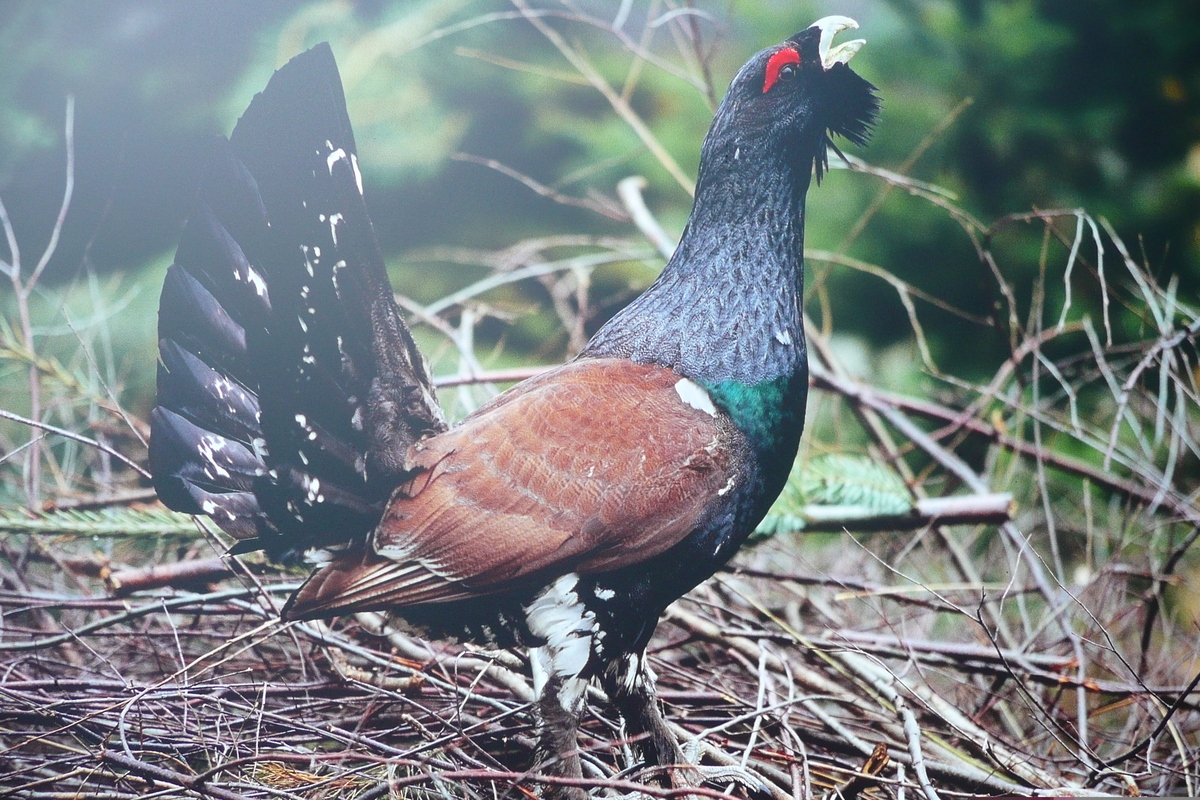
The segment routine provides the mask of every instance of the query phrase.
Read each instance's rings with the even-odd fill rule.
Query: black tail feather
[[[204,430],[217,431],[253,449],[255,438],[261,438],[261,430],[257,424],[260,412],[257,395],[228,374],[215,369],[171,339],[163,339],[160,343],[159,405],[173,410]]]
[[[361,177],[337,68],[327,45],[320,45],[292,60],[276,74],[240,120],[229,142],[215,144],[198,199],[164,287],[160,309],[159,406],[152,415],[151,463],[160,496],[168,506],[192,513],[209,513],[225,531],[246,540],[237,550],[264,548],[276,559],[314,547],[333,547],[360,542],[376,525],[384,502],[404,476],[404,456],[414,440],[445,428],[425,364],[396,306],[361,193]]]
[[[159,406],[151,412],[153,443],[150,453],[150,464],[160,499],[171,508],[189,513],[210,515],[226,531],[239,538],[258,535],[259,507],[251,489],[263,465],[260,456],[242,443],[225,437],[192,423],[169,409]]]

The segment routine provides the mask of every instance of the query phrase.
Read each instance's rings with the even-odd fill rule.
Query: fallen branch
[[[1014,502],[1011,494],[1007,493],[988,494],[917,499],[911,512],[903,514],[879,514],[862,507],[809,504],[802,509],[799,517],[785,518],[779,522],[785,526],[790,519],[798,522],[797,531],[814,532],[868,532],[917,530],[932,525],[947,525],[976,524],[999,525],[1011,520]],[[785,530],[776,529],[776,533],[789,531]]]
[[[105,583],[114,596],[123,597],[139,591],[169,587],[180,589],[201,589],[235,574],[231,561],[224,558],[211,558],[207,559],[189,560],[111,572],[105,578]]]
[[[177,786],[203,796],[213,797],[219,800],[250,800],[247,796],[227,790],[221,787],[208,785],[200,779],[142,761],[138,759],[109,750],[103,750],[100,754],[100,761],[108,765],[118,767],[149,781],[152,787],[156,782]]]

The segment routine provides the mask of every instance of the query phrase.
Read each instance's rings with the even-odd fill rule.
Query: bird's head
[[[721,162],[732,158],[742,162],[751,158],[782,158],[808,172],[815,161],[819,178],[827,165],[826,144],[832,144],[831,134],[838,134],[856,144],[865,144],[878,115],[879,103],[874,86],[850,69],[847,63],[866,41],[861,39],[834,44],[835,37],[843,31],[859,27],[856,21],[844,16],[827,16],[780,44],[757,53],[738,71],[717,114],[706,145]]]

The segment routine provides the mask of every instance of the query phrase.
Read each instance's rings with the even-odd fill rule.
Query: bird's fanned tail
[[[362,180],[337,68],[328,45],[319,45],[280,69],[243,115],[229,142],[215,142],[195,204],[162,294],[159,323],[160,353],[158,406],[152,413],[151,463],[159,495],[168,506],[185,512],[206,514],[241,541],[235,550],[265,549],[275,559],[308,550],[363,542],[382,514],[383,503],[402,477],[406,448],[425,435],[446,429],[427,369],[396,306],[362,195]]]

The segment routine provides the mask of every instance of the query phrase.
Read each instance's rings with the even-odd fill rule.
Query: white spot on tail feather
[[[332,175],[333,167],[337,161],[346,159],[346,153],[344,149],[339,147],[332,151],[327,158],[327,165],[330,175]],[[332,143],[327,141],[326,144],[332,147]]]
[[[685,404],[702,411],[713,417],[717,417],[717,411],[708,393],[701,386],[686,378],[681,378],[675,385],[675,389],[680,398]]]
[[[306,501],[310,504],[324,502],[324,496],[320,493],[321,485],[319,479],[311,476],[304,476],[302,479],[302,486],[306,493]]]
[[[311,548],[303,551],[303,558],[305,562],[314,567],[323,567],[332,563],[334,555],[330,550],[322,548]]]
[[[215,480],[219,477],[224,478],[230,478],[232,473],[216,460],[218,455],[225,447],[228,441],[222,437],[215,435],[206,435],[201,437],[197,447],[197,451],[205,463],[204,474],[211,479]]]
[[[338,242],[337,230],[337,226],[344,218],[342,213],[338,212],[329,217],[329,222],[331,235],[334,246],[336,247]]]
[[[355,178],[357,188],[360,195],[363,195],[363,186],[362,177],[359,168],[356,155],[352,153],[350,156],[350,162]]]
[[[260,297],[266,297],[267,293],[267,286],[265,281],[261,275],[252,268],[247,269],[247,280],[253,287],[256,293]]]

